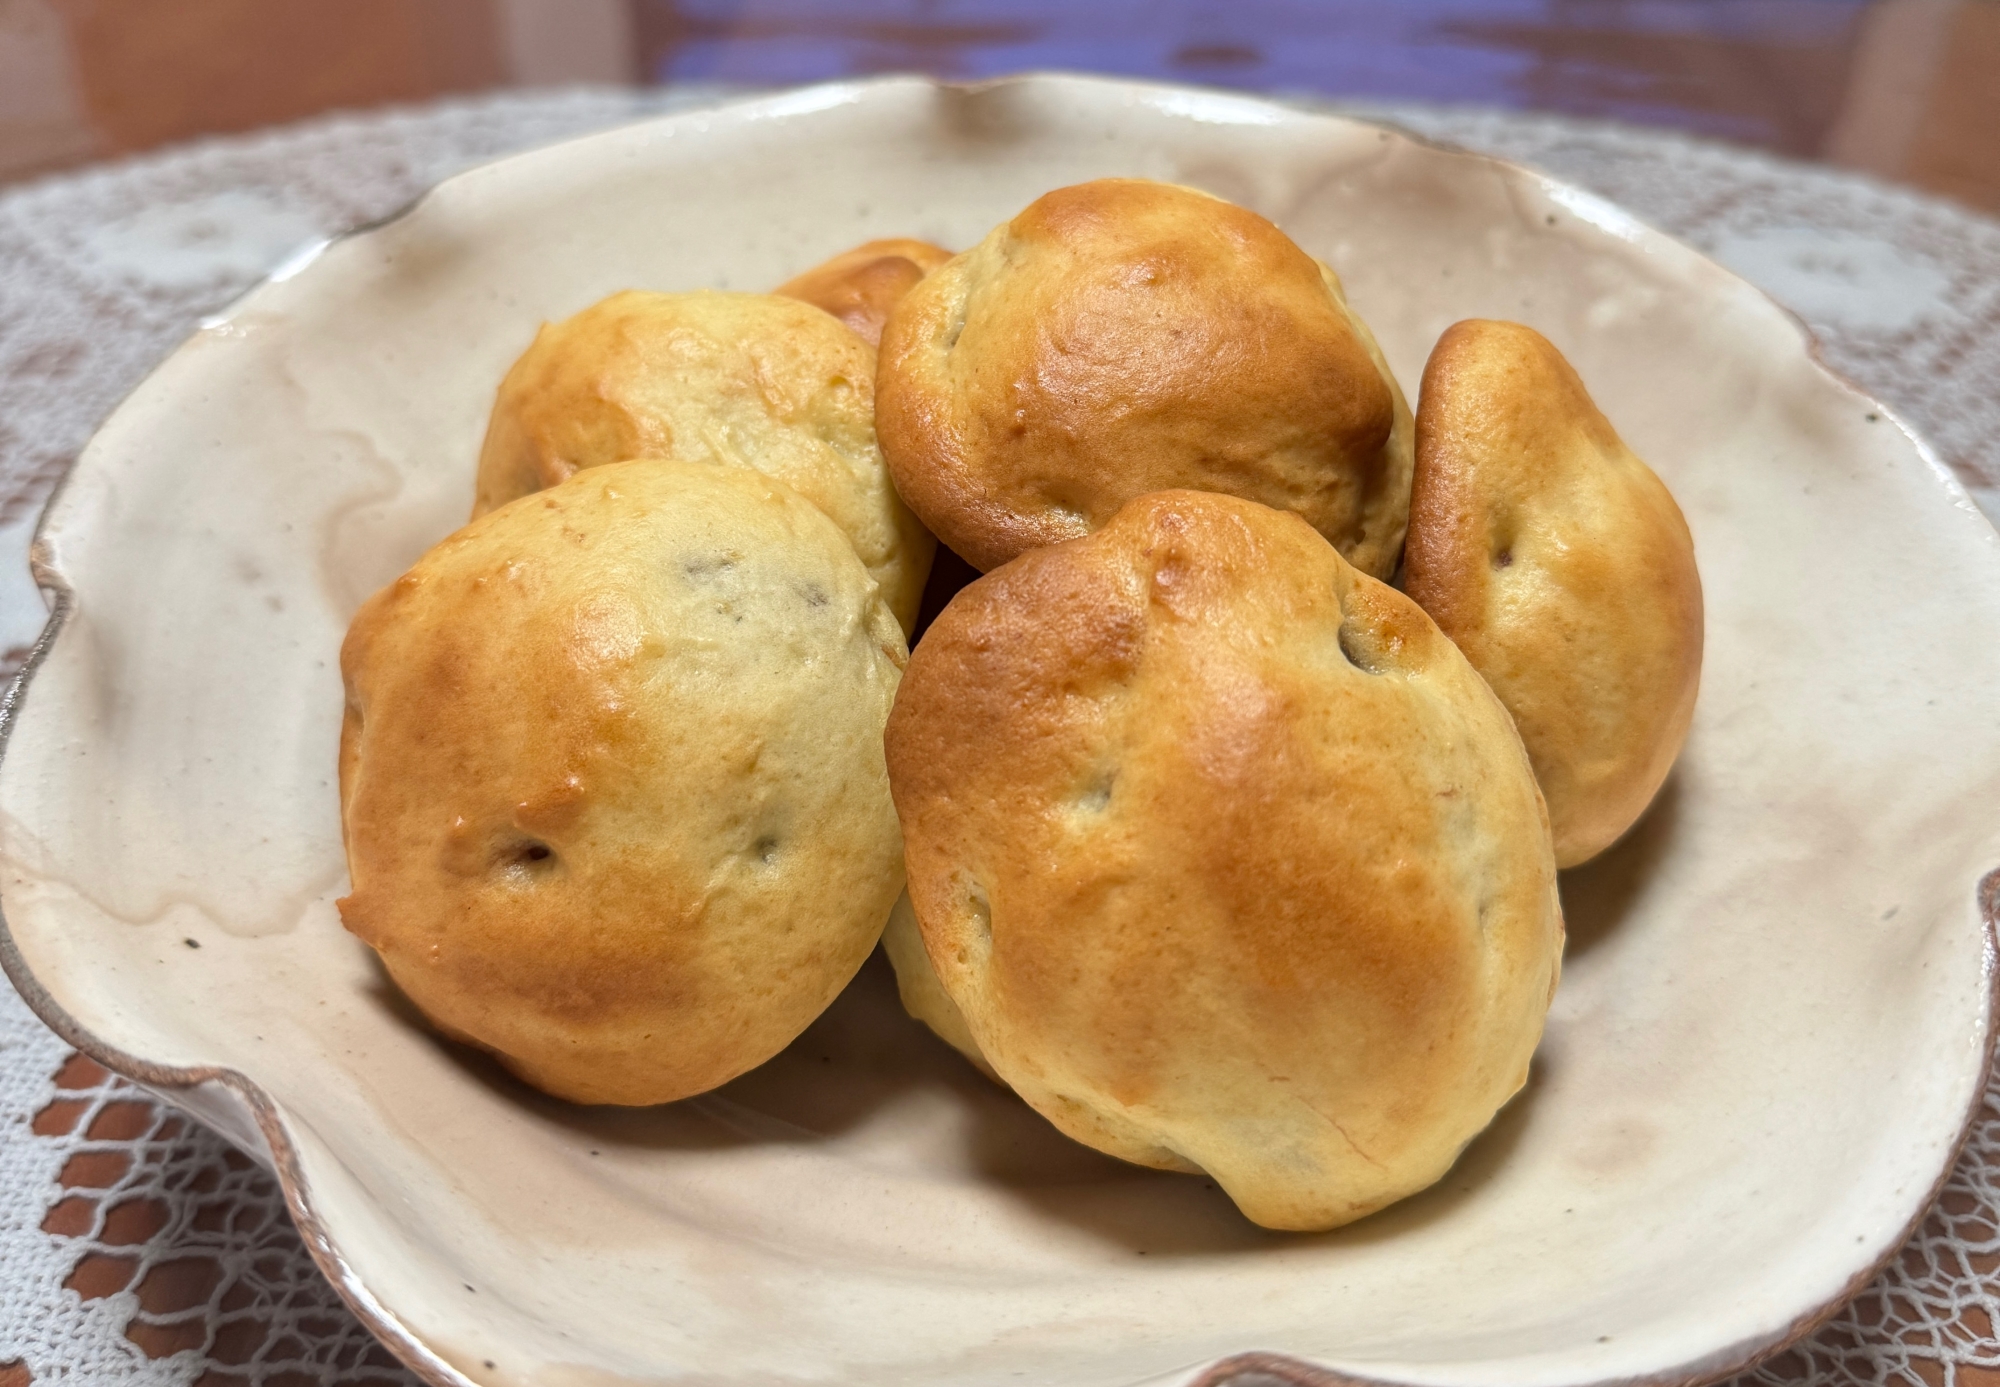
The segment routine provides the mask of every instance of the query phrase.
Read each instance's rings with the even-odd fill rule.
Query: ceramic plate
[[[1979,885],[2000,857],[2000,540],[1930,453],[1876,404],[1819,368],[1799,324],[1739,279],[1596,199],[1522,170],[1359,123],[1206,92],[1049,76],[960,89],[910,79],[839,85],[649,122],[507,160],[450,180],[403,217],[291,266],[177,351],[92,441],[47,518],[37,557],[57,610],[13,719],[0,784],[8,968],[42,1016],[110,1067],[154,1085],[274,1162],[316,1256],[370,1324],[429,1381],[580,1387],[616,1384],[1123,1384],[1192,1381],[1232,1354],[1264,1349],[1360,1379],[1488,1386],[1704,1381],[1750,1362],[1827,1314],[1898,1246],[1952,1160],[1985,1074],[1993,1012],[1992,904]],[[1203,1180],[1128,1168],[1070,1144],[901,1016],[879,962],[785,1055],[709,1097],[651,1111],[576,1110],[538,1097],[424,1031],[334,913],[345,880],[333,781],[341,695],[335,652],[355,605],[463,519],[494,384],[537,327],[623,287],[762,289],[863,238],[912,234],[963,247],[1047,188],[1111,173],[1180,180],[1250,204],[1337,267],[1408,389],[1443,327],[1470,315],[1523,319],[1558,342],[1626,437],[1669,482],[1692,522],[1708,598],[1708,662],[1692,739],[1659,804],[1621,847],[1564,882],[1571,932],[1565,977],[1530,1084],[1435,1190],[1329,1236],[1260,1233]]]

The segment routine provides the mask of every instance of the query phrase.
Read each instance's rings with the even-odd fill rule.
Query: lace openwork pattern
[[[500,154],[713,94],[587,91],[525,95],[321,122],[50,179],[0,194],[0,650],[16,665],[42,619],[33,592],[19,578],[34,517],[97,421],[183,336],[301,242],[385,216],[451,171]],[[415,1382],[344,1308],[297,1238],[275,1180],[225,1140],[73,1053],[0,988],[0,1386],[407,1387]],[[1545,168],[1608,197],[1723,260],[1799,312],[1818,333],[1827,361],[1905,414],[1996,517],[2000,505],[2000,224],[1866,180],[1663,134],[1539,116],[1396,107],[1384,113],[1410,129]],[[1902,1254],[1831,1323],[1740,1382],[1967,1386],[2000,1385],[2000,1085],[1993,1089],[1944,1194]]]

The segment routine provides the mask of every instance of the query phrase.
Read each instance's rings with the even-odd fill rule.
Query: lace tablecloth
[[[50,488],[99,420],[183,336],[301,242],[385,215],[446,174],[499,154],[715,94],[572,90],[338,119],[89,170],[0,193],[0,651],[16,665],[43,619],[23,561],[29,533]],[[0,1387],[47,1383],[290,1387],[414,1383],[346,1312],[298,1243],[273,1181],[224,1142],[70,1052],[0,986]],[[1542,167],[1598,191],[1719,258],[1796,310],[1821,336],[1827,361],[1899,410],[1936,445],[1990,515],[2000,518],[2000,224],[1859,178],[1663,134],[1549,117],[1398,107],[1385,114],[1418,131]],[[2000,1088],[1994,1091],[1944,1196],[1902,1256],[1833,1323],[1744,1382],[2000,1384]]]

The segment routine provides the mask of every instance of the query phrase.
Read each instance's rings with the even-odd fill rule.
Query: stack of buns
[[[542,330],[501,384],[478,469],[474,519],[361,609],[343,651],[342,807],[353,886],[341,913],[430,1020],[549,1092],[581,1102],[652,1104],[700,1093],[768,1059],[805,1029],[881,940],[909,1012],[1071,1137],[1128,1162],[1209,1175],[1254,1222],[1276,1229],[1331,1229],[1432,1184],[1525,1081],[1559,974],[1563,932],[1555,873],[1607,848],[1646,810],[1686,738],[1700,669],[1702,608],[1689,531],[1665,486],[1619,439],[1554,346],[1521,324],[1466,321],[1438,342],[1414,413],[1337,277],[1261,216],[1196,190],[1134,178],[1054,190],[958,256],[921,241],[870,241],[766,294],[624,292]],[[918,611],[938,541],[982,573],[919,632]]]

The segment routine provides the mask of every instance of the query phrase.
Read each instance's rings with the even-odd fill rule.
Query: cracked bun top
[[[1256,1223],[1289,1230],[1333,1228],[1433,1183],[1524,1081],[1557,977],[1563,932],[1546,817],[1521,742],[1492,691],[1415,603],[1354,569],[1300,517],[1216,493],[1169,491],[1134,499],[1094,535],[1023,555],[960,592],[914,652],[887,729],[888,760],[922,944],[978,1051],[1023,1098],[1073,1138],[1143,1165],[1207,1171]]]
[[[657,457],[751,469],[780,479],[840,526],[908,634],[914,623],[936,543],[897,495],[876,442],[874,423],[875,352],[824,310],[785,296],[701,291],[671,294],[625,290],[559,323],[545,324],[499,386],[479,462],[474,517],[564,480],[579,469],[638,458]]]
[[[883,335],[876,411],[882,446],[903,496],[943,542],[984,571],[1030,549],[1087,534],[1137,495],[1168,488],[1212,489],[1299,513],[1365,573],[1387,579],[1403,542],[1411,465],[1410,413],[1368,330],[1347,307],[1338,280],[1261,215],[1192,189],[1138,179],[1105,179],[1051,192],[923,279],[898,305]]]
[[[1547,800],[1559,866],[1578,865],[1610,845],[1641,816],[1670,771],[1691,725],[1703,651],[1703,600],[1690,531],[1665,484],[1622,442],[1560,352],[1538,332],[1516,323],[1470,319],[1447,330],[1433,350],[1423,379],[1405,588],[1480,670],[1514,718]]]
[[[407,996],[445,1033],[488,1049],[530,1084],[579,1103],[654,1104],[703,1092],[775,1055],[828,1005],[871,952],[903,884],[901,840],[887,785],[881,737],[905,657],[901,631],[839,529],[790,489],[753,471],[653,459],[596,467],[471,522],[361,607],[341,652],[348,704],[339,758],[342,812],[352,889],[338,904],[346,927],[374,948]]]
[[[951,252],[927,242],[902,237],[871,241],[834,256],[777,288],[776,293],[815,305],[841,321],[871,346],[878,346],[885,323],[894,307],[925,274],[951,259]]]

